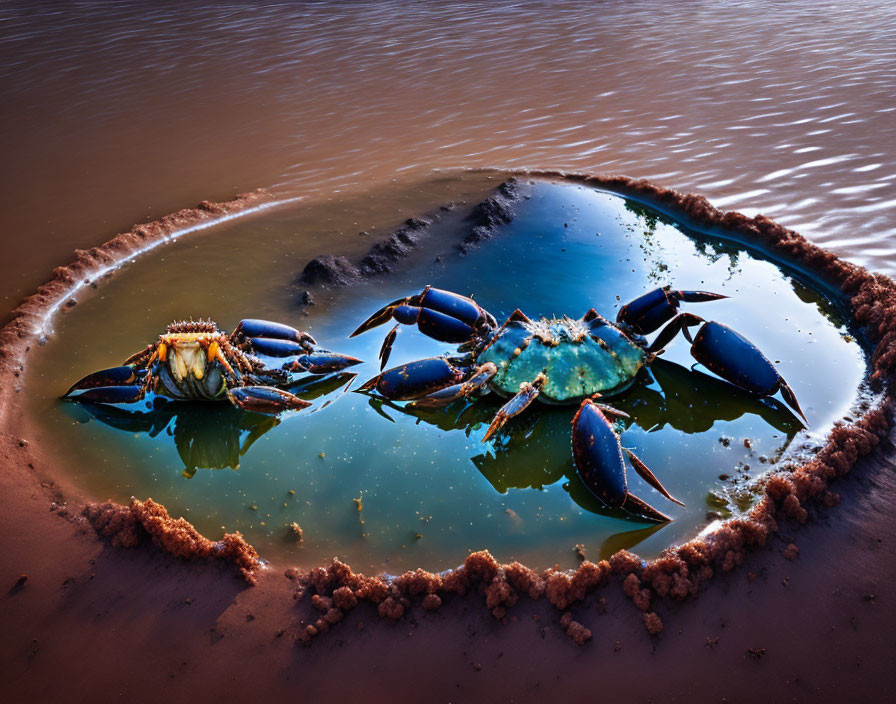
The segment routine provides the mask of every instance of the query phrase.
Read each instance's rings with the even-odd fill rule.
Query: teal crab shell
[[[531,321],[512,320],[487,340],[483,350],[477,357],[477,363],[493,362],[498,370],[489,385],[492,389],[505,396],[515,395],[520,389],[520,384],[534,381],[539,374],[545,374],[545,381],[538,398],[545,403],[571,404],[598,393],[608,397],[618,393],[630,385],[646,360],[647,352],[616,327],[602,318],[599,324],[566,318]]]

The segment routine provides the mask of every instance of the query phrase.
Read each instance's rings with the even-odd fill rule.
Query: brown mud
[[[34,333],[42,333],[48,316],[63,304],[71,305],[76,302],[71,296],[73,288],[87,283],[147,249],[169,240],[172,236],[206,224],[213,224],[224,218],[273,202],[273,196],[261,188],[253,192],[241,194],[229,201],[221,202],[202,201],[196,207],[183,209],[151,222],[136,225],[128,231],[117,235],[102,245],[86,250],[75,250],[75,259],[67,265],[56,268],[51,278],[23,301],[12,313],[11,319],[0,331],[0,373],[6,373],[10,364],[20,364],[31,343],[40,340]],[[0,404],[1,414],[6,404]]]
[[[596,600],[598,614],[605,611],[608,598],[613,624],[605,631],[626,634],[635,641],[635,653],[625,659],[632,675],[642,669],[651,649],[637,644],[679,626],[678,634],[706,627],[706,615],[685,604],[673,609],[669,602],[689,599],[702,590],[710,614],[728,611],[727,599],[744,593],[743,582],[721,577],[723,591],[700,588],[712,576],[728,572],[745,563],[751,567],[744,580],[752,586],[758,577],[765,590],[757,600],[774,612],[767,619],[795,619],[807,629],[814,621],[786,612],[807,597],[773,595],[767,576],[781,569],[771,558],[749,552],[768,543],[779,533],[788,537],[793,525],[805,523],[815,513],[831,521],[828,509],[840,500],[827,484],[844,475],[879,445],[891,429],[894,403],[892,387],[896,349],[896,286],[891,280],[844,261],[761,215],[752,218],[715,209],[700,196],[683,195],[642,181],[613,177],[541,173],[535,175],[570,179],[638,198],[658,207],[687,215],[699,228],[720,228],[808,273],[841,292],[872,345],[872,380],[879,390],[879,401],[853,423],[835,426],[821,452],[803,465],[783,467],[766,481],[764,497],[747,518],[728,521],[717,530],[669,550],[648,564],[624,550],[600,563],[582,562],[575,571],[547,570],[539,574],[517,563],[499,565],[487,552],[473,553],[461,567],[438,575],[420,570],[393,578],[361,576],[339,562],[307,572],[287,569],[288,587],[271,571],[261,574],[250,546],[234,551],[235,563],[260,583],[245,596],[255,610],[244,615],[246,623],[257,619],[271,629],[276,641],[287,635],[302,643],[331,628],[354,609],[392,621],[407,622],[412,631],[418,625],[416,604],[445,615],[421,640],[438,644],[444,635],[460,649],[465,642],[474,647],[449,621],[464,620],[489,634],[479,648],[500,659],[508,648],[517,664],[528,659],[523,649],[537,648],[554,619],[529,601],[540,598],[564,614],[559,620],[560,631],[580,644],[594,634],[580,611]],[[28,440],[28,423],[16,401],[28,350],[39,341],[47,314],[69,296],[72,285],[129,258],[155,240],[162,240],[197,221],[251,207],[268,197],[256,193],[226,204],[207,204],[134,229],[93,250],[78,253],[76,262],[54,271],[54,277],[17,309],[15,317],[0,333],[0,447],[6,466],[2,476],[4,507],[0,524],[11,540],[3,570],[30,576],[2,605],[4,622],[25,630],[40,611],[39,627],[67,639],[82,626],[87,614],[59,610],[66,601],[69,579],[56,591],[44,581],[63,567],[90,573],[72,580],[79,584],[78,604],[87,609],[127,583],[135,589],[123,616],[139,611],[131,632],[118,634],[110,639],[134,644],[130,637],[144,637],[151,647],[162,650],[165,637],[148,629],[140,620],[167,611],[178,594],[205,593],[213,611],[186,620],[182,637],[191,644],[184,652],[201,659],[209,646],[236,658],[244,649],[233,639],[221,650],[219,622],[236,629],[232,612],[241,610],[233,583],[217,570],[199,567],[192,568],[154,552],[104,549],[80,511],[68,508],[86,504],[77,487],[69,486]],[[868,560],[885,558],[892,548],[866,528],[851,535],[841,535],[850,519],[841,515],[839,533],[810,527],[812,537],[795,566],[828,559],[828,544],[839,549],[828,569],[843,570],[832,594],[815,593],[817,599],[831,605],[855,584],[874,583],[876,591],[861,595],[864,603],[873,605],[894,594],[887,569],[868,575]],[[104,535],[122,544],[153,544],[178,556],[211,556],[215,543],[200,536],[186,521],[175,523],[157,503],[136,501],[129,507],[87,507],[86,514]],[[15,692],[58,691],[19,674],[38,658],[42,646],[35,636],[30,646],[3,647],[10,656],[1,675],[10,678],[14,664],[19,663]],[[871,641],[858,657],[872,661],[871,679],[867,670],[848,682],[860,682],[872,698],[880,693],[878,679],[892,675],[884,663],[870,653],[876,648]],[[873,630],[872,638],[890,639],[894,625],[892,604],[886,600],[881,616],[849,617],[855,632],[860,623]],[[683,646],[673,645],[656,664],[671,677],[680,668],[694,673]],[[487,626],[466,607],[475,593],[483,595],[492,615],[506,624],[506,635]],[[547,617],[547,625],[539,626],[540,636],[521,635],[518,616],[507,610],[523,599],[535,622]],[[347,663],[332,650],[346,643],[336,635],[336,646],[326,646],[314,663],[333,676]],[[679,682],[678,692],[720,693],[739,686],[735,681],[712,678],[701,686]],[[644,615],[639,619],[651,636],[633,636],[631,621],[615,594],[624,594]],[[381,636],[396,657],[411,659],[421,644],[404,646],[385,630]],[[736,624],[730,634],[756,633],[751,614],[727,617]],[[623,688],[610,681],[607,691],[662,693],[664,689],[635,682]],[[135,656],[121,666],[120,676],[130,675],[135,683],[144,662]],[[547,645],[538,648],[540,661],[556,662],[569,657]],[[884,536],[893,523],[884,498],[884,506],[875,509]],[[824,647],[823,657],[832,663],[843,657],[840,643]],[[787,669],[774,669],[775,685],[759,688],[770,693],[783,686]],[[803,660],[786,659],[787,664],[818,668],[822,664],[811,654]],[[298,599],[302,613],[308,605],[318,614],[311,624],[289,604]],[[886,461],[878,459],[875,480],[887,489]],[[194,667],[191,676],[195,684],[210,677],[208,668]],[[764,643],[749,642],[738,645],[742,654],[750,649],[767,651]],[[214,624],[200,643],[195,628],[202,622]],[[817,580],[796,578],[804,590],[819,589]],[[706,652],[714,651],[720,636],[706,634]],[[50,609],[29,599],[31,593],[50,599]],[[622,584],[622,590],[604,590],[593,598],[595,590],[612,583]],[[534,685],[528,696],[541,699],[541,678]],[[381,654],[378,661],[388,673],[396,671],[387,664],[388,654]],[[472,692],[507,691],[473,684]],[[772,644],[789,639],[780,630],[772,638]],[[354,654],[372,637],[368,628]],[[860,496],[864,485],[859,486],[849,485],[851,494]],[[267,688],[274,692],[286,684],[280,679]],[[712,668],[705,653],[694,660]],[[102,565],[104,576],[96,585],[97,565]],[[106,631],[94,622],[88,629],[99,634]],[[144,656],[159,659],[162,654],[143,650]],[[473,672],[481,672],[482,663],[473,660]],[[469,686],[468,677],[458,674],[455,679]],[[621,641],[616,640],[612,652],[621,653]],[[495,660],[492,670],[507,669]],[[858,535],[869,544],[854,545]],[[823,667],[816,678],[828,680]],[[776,653],[772,646],[762,664]],[[364,621],[357,621],[355,631],[363,630]],[[33,563],[34,555],[42,555],[41,564]],[[18,565],[6,564],[14,557],[22,562]],[[371,683],[384,684],[369,673]],[[806,694],[805,682],[796,691]],[[57,659],[51,666],[65,668]],[[120,615],[109,618],[118,625]],[[88,669],[100,672],[98,663]],[[807,691],[818,694],[814,684]],[[127,557],[143,553],[145,558]],[[258,638],[250,639],[259,648]]]

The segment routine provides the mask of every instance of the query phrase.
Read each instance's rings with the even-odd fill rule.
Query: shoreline
[[[875,344],[872,379],[887,386],[880,403],[849,428],[836,428],[818,456],[784,479],[779,471],[767,483],[765,496],[747,520],[731,520],[714,533],[688,542],[642,568],[640,559],[620,552],[605,565],[584,562],[574,576],[549,570],[540,575],[524,568],[500,567],[480,554],[465,567],[446,575],[426,573],[391,581],[356,575],[342,568],[281,576],[282,566],[259,571],[257,586],[246,591],[228,572],[206,563],[189,564],[169,557],[157,550],[125,551],[113,548],[94,534],[79,510],[86,499],[63,477],[58,477],[41,453],[29,443],[27,421],[15,403],[28,350],[37,343],[48,315],[70,298],[72,287],[195,225],[250,211],[261,203],[277,204],[261,191],[221,204],[207,203],[135,228],[92,250],[77,252],[73,264],[55,270],[53,278],[15,310],[13,320],[0,331],[0,446],[8,465],[1,481],[6,504],[2,524],[5,536],[15,535],[17,559],[30,562],[20,548],[29,544],[80,574],[98,574],[98,563],[106,573],[95,588],[89,575],[78,588],[85,599],[109,586],[115,575],[151,574],[152,593],[135,596],[147,612],[141,618],[170,609],[170,598],[184,582],[203,584],[229,615],[244,600],[254,605],[251,620],[271,624],[289,614],[276,641],[307,640],[308,626],[324,631],[318,624],[302,623],[314,594],[298,600],[302,614],[296,613],[296,591],[316,591],[319,621],[339,623],[354,606],[350,597],[370,600],[384,617],[409,613],[397,626],[377,625],[384,635],[419,614],[419,606],[401,601],[441,593],[450,601],[432,619],[441,621],[478,601],[477,590],[487,591],[490,610],[516,632],[516,612],[530,605],[548,626],[559,633],[559,611],[528,598],[546,594],[556,609],[572,609],[565,629],[581,634],[575,619],[579,610],[592,603],[595,589],[612,579],[625,585],[623,589],[601,590],[600,595],[610,600],[609,615],[637,642],[661,644],[683,619],[694,619],[695,609],[720,608],[720,590],[742,590],[742,569],[712,581],[725,583],[704,588],[697,603],[691,598],[715,572],[728,572],[741,565],[776,564],[768,549],[752,552],[752,547],[776,542],[784,518],[784,531],[808,518],[804,504],[836,504],[840,497],[826,490],[827,481],[846,473],[890,431],[893,410],[892,379],[896,348],[896,284],[842,260],[768,219],[718,211],[702,197],[684,195],[633,179],[552,172],[512,172],[508,175],[562,177],[600,188],[617,189],[680,211],[707,227],[724,227],[815,273],[850,298],[856,322],[868,328]],[[50,587],[35,585],[35,575],[53,571],[54,565],[33,569],[17,591],[7,593],[2,608],[23,616],[15,607],[25,595]],[[502,623],[477,607],[480,614],[462,616],[507,641],[507,648],[523,647],[501,633]],[[332,651],[353,630],[344,623],[307,652]],[[669,615],[664,637],[653,641],[643,627],[660,632],[662,615]],[[843,523],[843,509],[819,510]],[[342,587],[338,605],[323,601]],[[220,647],[212,636],[198,648]],[[3,577],[17,568],[4,559]],[[373,608],[362,604],[357,622]],[[241,651],[238,642],[227,649]],[[875,459],[868,466],[887,464]],[[154,642],[164,648],[158,633]],[[51,502],[62,508],[47,510]],[[672,600],[688,600],[680,607]]]

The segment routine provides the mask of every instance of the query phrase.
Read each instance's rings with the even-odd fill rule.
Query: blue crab
[[[509,399],[496,414],[482,440],[487,442],[507,421],[527,409],[535,400],[552,404],[580,404],[572,422],[572,450],[577,472],[588,489],[609,507],[621,507],[633,515],[655,522],[670,521],[669,517],[628,491],[625,457],[643,479],[670,501],[680,504],[632,451],[623,447],[614,426],[607,417],[627,415],[595,399],[616,396],[633,384],[640,369],[650,364],[680,332],[691,344],[691,355],[715,374],[744,390],[765,398],[779,392],[787,404],[806,420],[791,389],[772,364],[749,340],[725,325],[679,310],[680,304],[715,301],[726,296],[703,291],[673,290],[668,286],[651,290],[621,308],[614,324],[592,309],[577,320],[568,317],[532,320],[517,308],[500,327],[494,317],[469,297],[427,286],[421,293],[385,305],[354,330],[352,337],[395,319],[396,324],[387,335],[380,352],[381,371],[386,365],[400,325],[416,325],[420,332],[438,341],[457,344],[457,354],[418,360],[385,371],[365,383],[360,389],[393,401],[410,401],[419,408],[439,408],[459,399],[493,391]],[[650,345],[643,336],[660,330]],[[690,328],[700,326],[693,336]]]
[[[279,387],[292,385],[295,373],[329,374],[359,363],[357,358],[317,349],[315,340],[307,333],[280,323],[254,319],[243,319],[231,335],[224,334],[212,320],[172,322],[156,342],[128,358],[122,365],[89,374],[74,384],[62,397],[77,401],[110,404],[139,402],[148,391],[175,400],[228,400],[239,409],[269,415],[307,407],[310,403]],[[269,368],[257,355],[282,359],[277,368]]]

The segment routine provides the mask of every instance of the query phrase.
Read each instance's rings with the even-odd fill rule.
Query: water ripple
[[[896,274],[896,209],[891,176],[875,178],[882,166],[895,163],[896,5],[889,0],[855,3],[744,0],[728,3],[640,0],[627,3],[471,3],[335,2],[184,6],[176,12],[154,3],[79,3],[73,7],[9,2],[0,6],[0,131],[10,184],[2,191],[11,233],[27,231],[48,244],[45,253],[19,252],[26,264],[40,257],[63,260],[65,251],[103,238],[82,228],[131,217],[147,204],[231,191],[234,186],[276,185],[283,193],[312,196],[382,181],[398,173],[481,166],[556,168],[617,172],[660,180],[674,188],[705,192],[717,206],[769,213],[856,261]],[[34,213],[45,208],[46,192],[58,194],[57,209],[35,226]]]

